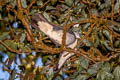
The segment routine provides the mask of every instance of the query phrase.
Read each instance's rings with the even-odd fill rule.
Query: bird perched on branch
[[[32,17],[31,21],[31,25],[35,28],[41,31],[42,32],[52,40],[54,44],[59,45],[59,47],[62,43],[63,29],[61,26],[57,26],[52,24],[49,22],[48,21],[42,14],[38,13],[37,13]],[[72,49],[76,46],[77,42],[77,40],[75,34],[70,30],[69,29],[66,33],[66,47],[68,48],[72,48]],[[70,53],[65,51],[63,51],[60,56],[59,61],[57,64],[57,65],[56,69],[60,69],[63,65],[67,59],[74,55],[74,53]]]

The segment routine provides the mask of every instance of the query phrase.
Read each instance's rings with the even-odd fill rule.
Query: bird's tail
[[[59,70],[64,64],[66,60],[70,58],[70,57],[74,55],[74,53],[71,53],[64,51],[60,57],[59,61],[56,67],[57,67],[57,70]]]
[[[76,53],[71,53],[64,51],[61,55],[57,64],[56,69],[57,70],[62,69],[60,68],[64,65],[65,61],[75,54]],[[76,41],[72,44],[67,47],[74,49],[72,48],[76,47],[77,43],[77,38]]]

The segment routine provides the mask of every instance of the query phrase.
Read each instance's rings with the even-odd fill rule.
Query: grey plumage
[[[48,22],[46,18],[39,13],[38,13],[34,15],[31,20],[31,24],[34,28],[38,29],[48,36],[53,42],[54,43],[57,45],[61,45],[62,43],[63,29],[61,26],[57,26],[52,24]],[[77,40],[75,34],[70,30],[68,30],[66,34],[66,46],[72,48],[74,48],[76,45],[77,44]],[[57,68],[60,69],[66,60],[73,55],[75,54],[73,53],[68,54],[68,52],[64,51],[63,50],[62,56],[61,54],[60,59],[57,65]],[[65,55],[67,56],[64,56]]]

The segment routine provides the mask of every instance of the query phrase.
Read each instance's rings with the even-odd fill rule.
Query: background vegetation
[[[3,65],[1,69],[8,72],[10,74],[9,79],[12,80],[16,79],[25,80],[53,80],[51,79],[60,80],[64,79],[69,80],[120,80],[120,24],[120,0],[0,0],[0,63]],[[31,18],[34,14],[40,12],[52,23],[59,25],[64,26],[64,34],[67,29],[71,28],[74,32],[78,33],[81,38],[77,40],[79,41],[77,46],[78,50],[67,49],[64,45],[65,39],[63,39],[63,44],[59,48],[55,46],[47,36],[35,29],[30,26],[30,22]],[[76,55],[71,58],[66,62],[62,68],[59,73],[54,70],[58,61],[60,52],[64,50],[76,53]],[[41,63],[41,66],[37,66],[38,63]],[[13,62],[16,66],[12,67]],[[9,57],[5,59],[5,56]]]

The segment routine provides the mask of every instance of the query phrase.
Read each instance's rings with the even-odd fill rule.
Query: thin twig
[[[0,42],[0,43],[4,46],[10,51],[16,53],[21,54],[21,52],[17,50],[14,50],[6,45],[1,39]]]
[[[112,14],[111,19],[113,22],[114,14],[114,0],[111,0],[112,6],[111,16]]]
[[[67,24],[69,20],[70,16],[70,9],[68,9],[68,16],[66,18],[66,22],[64,27],[62,39],[62,43],[61,48],[64,48],[66,44],[66,34],[68,27],[67,29],[68,25]]]

